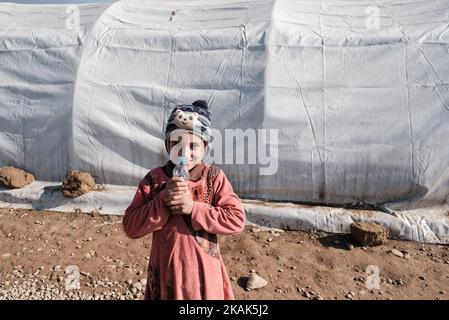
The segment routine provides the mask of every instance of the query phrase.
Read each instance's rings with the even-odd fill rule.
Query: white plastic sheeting
[[[309,206],[284,203],[270,203],[258,201],[246,201],[244,205],[248,221],[258,225],[294,230],[320,230],[331,233],[350,233],[350,225],[355,222],[366,221],[378,223],[389,230],[390,238],[429,243],[449,244],[449,206],[422,209],[418,209],[388,213],[378,211],[345,209],[341,208],[317,206]]]
[[[389,229],[391,238],[429,243],[449,244],[449,205],[433,208],[419,209],[388,213],[378,211],[362,210],[354,210],[331,207],[298,205],[290,203],[274,203],[250,200],[243,200],[248,224],[253,224],[270,227],[293,230],[320,230],[332,233],[349,233],[351,223],[361,221],[370,221],[378,223]],[[12,190],[0,187],[0,207],[61,211],[66,212],[98,212],[102,214],[123,214],[133,197],[136,189],[132,187],[112,185],[104,185],[103,191],[92,191],[77,198],[71,199],[63,197],[60,191],[60,183],[37,181],[23,188]]]
[[[61,181],[68,167],[90,171],[102,184],[135,185],[150,168],[160,165],[165,159],[161,137],[170,110],[178,103],[188,103],[202,98],[209,102],[214,125],[224,133],[224,129],[278,129],[278,152],[269,156],[278,166],[276,174],[263,176],[258,173],[262,165],[222,165],[240,196],[251,198],[336,204],[352,202],[379,204],[401,200],[397,208],[447,203],[449,192],[449,108],[448,1],[391,0],[387,1],[324,0],[182,1],[129,1],[117,1],[109,6],[80,6],[82,14],[96,19],[94,27],[87,23],[79,36],[69,36],[57,25],[58,7],[48,6],[42,14],[48,29],[34,21],[35,30],[18,27],[0,38],[0,145],[0,165],[14,165],[33,172],[39,180]],[[41,11],[40,7],[25,7],[0,4],[0,22],[6,16],[17,22],[30,10]],[[231,141],[222,148],[227,152],[234,145]],[[47,50],[36,50],[39,44],[46,44]],[[48,48],[59,47],[58,54]]]
[[[61,183],[42,181],[38,181],[19,189],[9,189],[0,186],[0,207],[5,208],[16,208],[42,210],[49,210],[63,212],[80,212],[89,213],[95,210],[102,214],[109,214],[122,215],[130,203],[136,191],[136,187],[111,185],[104,185],[105,190],[101,191],[92,191],[76,198],[65,198],[60,191],[61,187]]]

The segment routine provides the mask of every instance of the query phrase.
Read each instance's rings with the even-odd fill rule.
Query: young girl
[[[203,163],[210,138],[210,115],[205,101],[199,100],[190,105],[182,105],[175,108],[169,117],[165,132],[165,145],[171,160],[164,166],[150,170],[139,184],[134,199],[125,212],[123,223],[125,233],[131,238],[136,239],[153,232],[152,246],[148,270],[147,284],[144,299],[235,299],[228,276],[219,251],[217,235],[227,235],[238,234],[244,230],[245,216],[242,204],[222,170],[214,166]],[[179,177],[171,177],[179,155],[187,156],[190,181],[185,181]]]

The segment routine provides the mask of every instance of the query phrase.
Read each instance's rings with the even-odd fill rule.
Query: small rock
[[[0,170],[0,183],[9,188],[21,188],[31,183],[35,182],[35,177],[30,173],[18,168],[12,167],[2,167]]]
[[[3,255],[2,253],[2,258],[8,258],[12,255],[9,253],[4,253]]]
[[[92,176],[88,172],[84,172],[76,170],[69,170],[65,176],[61,190],[64,197],[74,198],[82,195],[90,191],[95,186],[95,182]]]
[[[258,289],[266,286],[268,283],[267,281],[255,273],[251,273],[246,283],[246,288],[250,290]]]
[[[249,232],[257,233],[261,231],[261,228],[258,226],[252,226],[249,230],[251,231]]]
[[[346,248],[349,250],[353,250],[354,249],[354,245],[351,243],[347,243]]]
[[[403,258],[403,256],[404,256],[402,252],[396,249],[390,249],[388,252],[398,257]]]
[[[372,222],[368,222],[360,222],[352,223],[350,227],[352,237],[359,243],[363,246],[371,246],[378,245],[382,244],[386,242],[389,234],[388,229],[387,229],[380,225]]]
[[[138,290],[136,291],[141,291],[142,289],[142,284],[140,282],[136,282],[131,286],[136,289]]]
[[[256,270],[255,269],[251,269],[250,272],[251,273],[256,273]]]
[[[282,235],[284,231],[280,229],[275,229],[277,230],[272,229],[274,230],[270,230],[270,232],[273,236],[278,237]]]

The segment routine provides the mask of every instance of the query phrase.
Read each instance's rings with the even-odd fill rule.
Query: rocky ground
[[[328,234],[317,232],[278,231],[247,227],[245,232],[237,236],[221,237],[220,242],[222,256],[232,281],[233,289],[237,299],[449,299],[449,246],[423,244],[390,240],[384,245],[373,247],[360,247],[353,244],[349,236]],[[146,270],[151,243],[151,236],[136,240],[128,239],[121,229],[121,216],[101,216],[97,214],[69,213],[11,209],[0,209],[0,299],[142,299],[145,285]],[[265,287],[251,291],[245,290],[248,276],[254,272],[268,282]],[[80,282],[72,281],[78,270]]]

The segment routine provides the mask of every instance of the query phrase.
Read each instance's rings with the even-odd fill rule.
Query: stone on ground
[[[2,167],[0,170],[0,183],[9,188],[21,188],[35,181],[35,177],[30,173],[18,168],[12,167]]]
[[[73,198],[80,196],[88,192],[93,189],[95,185],[95,181],[91,175],[87,172],[85,172],[74,170],[69,170],[66,175],[64,179],[62,189],[62,193],[64,197]]]
[[[403,258],[404,256],[404,255],[401,251],[394,249],[392,249],[388,251],[390,253],[398,257]]]
[[[362,246],[373,246],[380,245],[386,242],[389,234],[388,230],[382,226],[376,223],[370,222],[357,222],[352,224],[351,224],[350,228],[352,237]]]
[[[246,283],[246,289],[252,290],[261,288],[266,286],[268,283],[267,281],[255,273],[251,273]]]

